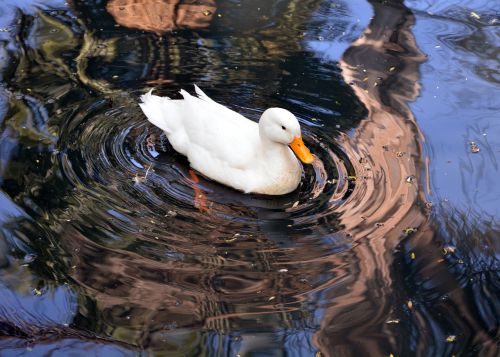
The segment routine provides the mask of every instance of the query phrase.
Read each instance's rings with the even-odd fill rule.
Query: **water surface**
[[[499,125],[498,14],[492,1],[426,3],[413,1],[208,1],[167,3],[151,1],[25,1],[7,1],[0,11],[0,201],[0,323],[2,355],[91,353],[106,355],[280,356],[429,355],[494,355],[498,352],[499,310],[498,184]],[[306,168],[300,188],[283,197],[245,195],[207,180],[193,181],[187,160],[174,152],[161,132],[148,123],[137,104],[139,95],[154,87],[159,94],[177,97],[180,88],[191,90],[195,82],[215,100],[257,121],[265,108],[278,105],[294,112],[302,124],[305,140],[319,160]]]

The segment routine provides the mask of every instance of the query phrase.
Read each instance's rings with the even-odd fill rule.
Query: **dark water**
[[[72,1],[3,0],[0,9],[0,335],[0,355],[56,355],[289,356],[408,356],[497,355],[499,351],[500,295],[499,216],[500,88],[498,7],[495,1],[326,1],[316,0],[160,2],[146,0]],[[302,124],[305,140],[319,160],[305,170],[303,182],[296,192],[282,197],[244,195],[209,181],[192,182],[187,160],[174,152],[159,130],[149,125],[137,105],[138,96],[154,86],[161,95],[175,96],[180,88],[190,89],[195,82],[215,100],[256,120],[266,107],[282,106],[297,114]],[[193,198],[202,193],[209,211],[201,211]]]

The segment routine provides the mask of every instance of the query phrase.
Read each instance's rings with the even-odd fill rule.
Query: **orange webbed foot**
[[[209,212],[208,203],[208,202],[207,198],[205,194],[200,188],[198,185],[199,181],[199,177],[197,175],[194,170],[190,169],[189,172],[190,179],[194,182],[193,187],[195,195],[194,196],[194,205],[200,212],[207,213]]]

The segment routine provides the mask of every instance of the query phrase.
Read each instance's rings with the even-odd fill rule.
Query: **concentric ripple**
[[[126,307],[138,329],[143,329],[142,317],[145,311],[165,311],[169,325],[184,326],[199,325],[216,328],[221,324],[257,326],[255,315],[271,314],[270,320],[278,325],[280,313],[303,314],[306,296],[322,286],[327,286],[344,277],[332,272],[332,262],[327,258],[333,254],[346,255],[353,241],[339,228],[336,210],[347,199],[355,184],[352,164],[339,146],[304,119],[302,125],[306,142],[317,158],[316,163],[306,168],[301,186],[294,193],[284,196],[247,195],[203,178],[196,182],[190,174],[188,161],[172,149],[161,131],[148,123],[133,98],[122,104],[101,101],[88,104],[68,121],[60,137],[59,170],[74,188],[68,201],[72,207],[56,214],[65,221],[63,230],[68,238],[61,241],[72,266],[71,277],[98,301],[108,323],[116,324],[117,313],[110,313],[119,306]],[[258,119],[258,110],[235,108],[253,119]],[[158,324],[163,326],[167,321],[159,317]],[[200,207],[200,195],[204,201]]]

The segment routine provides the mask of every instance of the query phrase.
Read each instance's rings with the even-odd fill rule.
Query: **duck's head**
[[[262,115],[259,122],[259,131],[261,136],[273,142],[288,145],[302,162],[308,164],[312,163],[314,161],[314,157],[304,143],[302,139],[301,131],[299,123],[296,117],[290,111],[280,108],[268,108]]]

